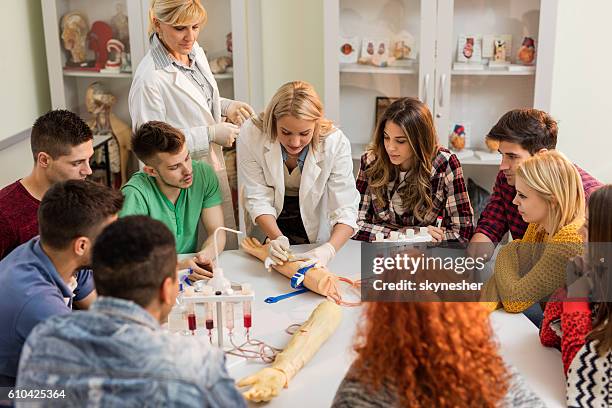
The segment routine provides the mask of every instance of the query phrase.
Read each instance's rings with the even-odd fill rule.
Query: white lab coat
[[[331,229],[337,222],[353,227],[354,233],[358,232],[357,217],[360,195],[356,187],[349,141],[340,129],[335,129],[332,133],[323,138],[316,150],[311,147],[307,154],[302,172],[299,193],[299,200],[301,217],[310,242],[325,242],[329,240]],[[242,126],[237,142],[239,162],[238,168],[240,179],[243,184],[244,204],[253,224],[258,216],[268,214],[278,217],[283,209],[285,190],[283,164],[280,142],[270,140],[269,136],[265,135],[249,120]]]
[[[213,112],[211,113],[201,91],[182,73],[172,64],[162,69],[156,69],[150,51],[145,56],[137,67],[129,94],[129,109],[134,130],[145,122],[154,120],[163,121],[179,129],[184,133],[187,145],[193,159],[204,159],[216,170],[223,196],[223,207],[225,227],[236,228],[230,189],[221,146],[208,141],[207,127],[221,122],[221,99],[216,82],[203,49],[196,42],[193,46],[196,53],[195,61],[213,89]],[[233,235],[228,234],[226,248],[237,247],[237,243]]]

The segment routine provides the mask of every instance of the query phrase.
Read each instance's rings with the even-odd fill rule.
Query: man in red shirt
[[[528,158],[538,153],[548,150],[555,149],[557,141],[557,122],[547,113],[536,109],[527,108],[512,110],[503,115],[498,122],[490,131],[487,137],[500,143],[499,151],[502,156],[502,160],[493,190],[486,207],[481,214],[468,250],[471,256],[491,256],[495,247],[509,230],[513,239],[519,239],[523,237],[528,225],[519,214],[517,206],[512,203],[516,195],[515,182],[515,174],[519,165]],[[576,165],[582,180],[585,197],[588,201],[590,194],[602,184]]]
[[[66,110],[53,110],[37,119],[31,130],[31,147],[34,160],[34,168],[28,176],[9,185],[0,190],[0,260],[16,247],[39,234],[38,230],[37,211],[43,196],[53,183],[73,179],[84,179],[93,172],[89,165],[89,160],[93,153],[93,137],[91,129],[79,116]]]

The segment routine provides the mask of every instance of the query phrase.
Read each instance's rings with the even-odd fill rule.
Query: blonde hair
[[[275,141],[277,137],[277,121],[284,116],[290,115],[296,118],[311,121],[316,121],[316,123],[311,144],[315,148],[320,143],[321,137],[324,137],[331,133],[334,129],[333,123],[324,117],[324,112],[322,103],[313,86],[306,82],[300,81],[294,81],[286,83],[280,87],[271,99],[266,108],[259,116],[253,119],[254,125],[265,134],[269,135],[271,140]]]
[[[548,216],[547,223],[551,229],[548,235],[553,236],[563,227],[573,222],[584,218],[585,206],[585,198],[581,178],[575,166],[561,153],[555,150],[551,150],[534,155],[518,166],[517,174],[528,186],[534,190],[548,203]]]
[[[205,24],[207,20],[207,15],[206,11],[199,0],[152,0],[149,12],[149,23],[148,32],[149,38],[155,31],[154,18],[164,23],[174,26],[198,22],[201,24]]]

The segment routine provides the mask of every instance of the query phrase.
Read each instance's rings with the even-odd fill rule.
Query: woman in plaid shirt
[[[473,232],[473,213],[466,187],[460,162],[454,154],[439,145],[431,113],[425,104],[414,98],[403,98],[392,103],[382,116],[375,131],[373,141],[362,157],[356,184],[361,196],[358,220],[359,230],[354,239],[372,242],[377,234],[382,232],[387,239],[391,231],[403,231],[411,227],[426,226],[435,241],[451,241],[468,242]],[[442,217],[441,228],[435,226],[438,217]]]

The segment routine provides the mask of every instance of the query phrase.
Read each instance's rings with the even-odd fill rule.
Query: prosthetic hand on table
[[[289,382],[297,373],[314,355],[337,328],[341,322],[342,312],[340,306],[330,301],[324,301],[319,304],[311,314],[308,320],[295,332],[286,348],[278,354],[272,366],[263,369],[251,376],[244,378],[237,383],[237,387],[253,386],[243,394],[246,399],[257,402],[268,401],[277,396],[282,387],[288,387]]]
[[[350,303],[344,302],[338,288],[339,281],[344,281],[355,287],[354,282],[346,278],[339,277],[332,273],[325,267],[315,266],[308,270],[304,277],[303,285],[308,289],[314,292],[327,297],[339,304],[349,305],[353,306],[359,303]],[[263,245],[255,238],[249,237],[242,241],[241,246],[244,251],[264,262],[268,256],[270,243]],[[301,261],[287,261],[280,265],[272,265],[272,268],[290,279],[303,267],[307,264]]]

